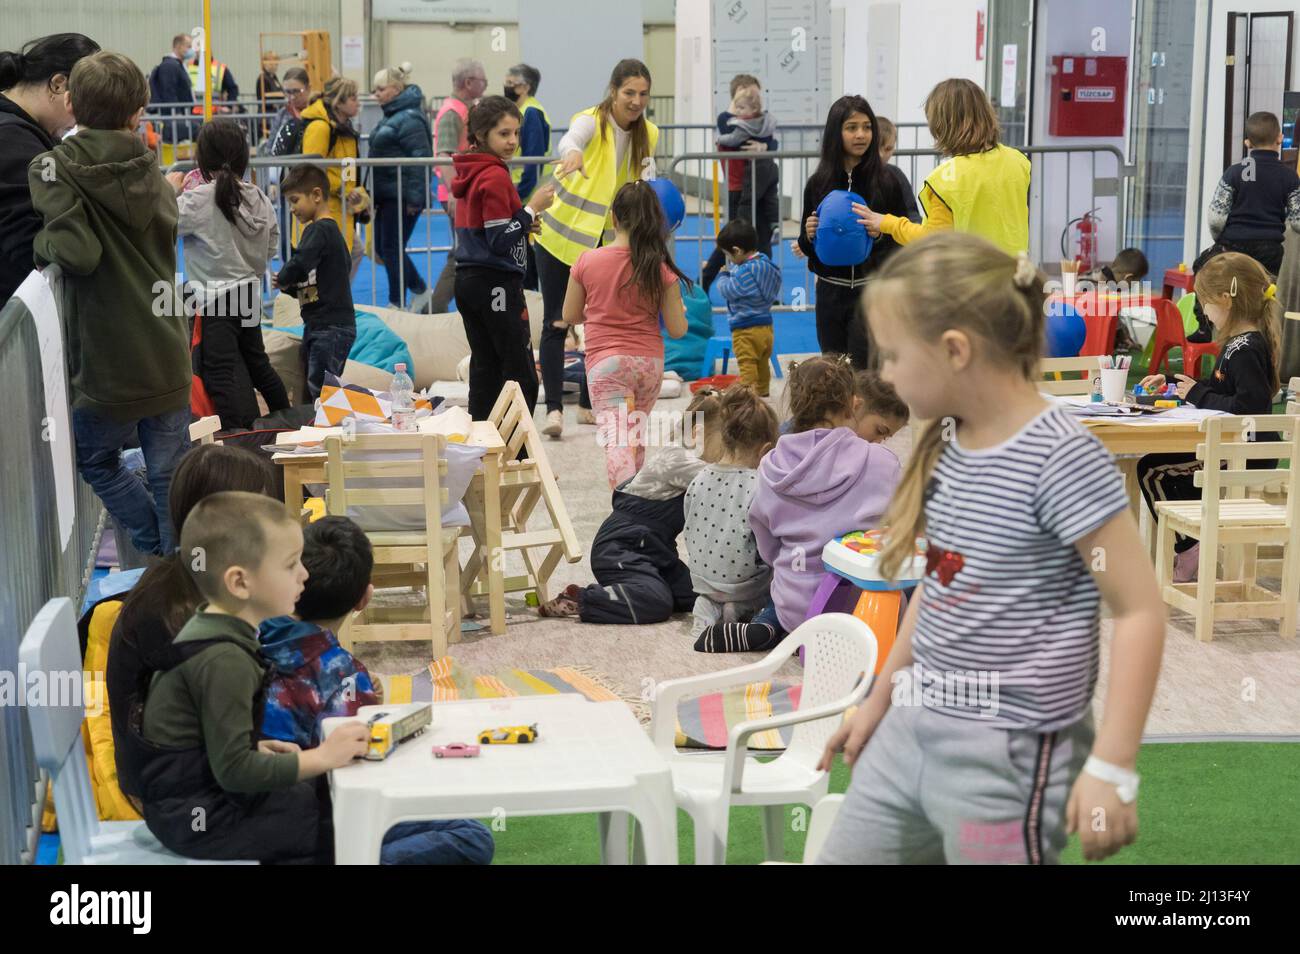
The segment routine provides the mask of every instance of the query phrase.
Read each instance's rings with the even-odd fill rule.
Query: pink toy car
[[[452,743],[444,745],[436,745],[431,749],[436,758],[464,758],[477,757],[480,753],[480,747],[477,745],[461,743]]]

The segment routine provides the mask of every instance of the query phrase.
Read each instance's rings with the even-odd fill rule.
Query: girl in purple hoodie
[[[768,649],[802,622],[824,573],[820,551],[835,536],[855,530],[873,529],[879,524],[901,475],[900,461],[889,448],[862,439],[856,432],[855,380],[850,365],[840,357],[818,357],[792,366],[786,388],[793,427],[759,463],[757,488],[750,507],[749,520],[761,558],[772,568],[771,603],[747,624],[717,623],[705,629],[695,647],[702,651],[752,651]]]

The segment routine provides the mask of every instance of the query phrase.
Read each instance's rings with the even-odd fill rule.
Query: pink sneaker
[[[1185,583],[1198,582],[1198,573],[1200,546],[1199,541],[1191,548],[1181,553],[1176,554],[1173,575],[1173,583]]]

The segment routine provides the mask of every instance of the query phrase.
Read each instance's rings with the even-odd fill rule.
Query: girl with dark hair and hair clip
[[[197,174],[184,189],[185,175],[177,171],[166,176],[178,193],[178,231],[183,240],[187,285],[186,301],[196,309],[193,349],[195,384],[190,396],[195,413],[218,413],[224,430],[248,429],[260,414],[254,390],[260,391],[271,413],[289,407],[288,393],[265,353],[261,329],[261,280],[280,240],[275,209],[266,194],[244,179],[250,150],[243,128],[232,119],[216,119],[202,126],[196,144]]]
[[[531,414],[536,404],[538,385],[523,287],[527,263],[527,240],[538,216],[551,205],[555,190],[549,183],[536,191],[523,206],[505,162],[517,152],[521,117],[517,107],[503,96],[488,96],[469,112],[467,127],[469,150],[453,156],[455,176],[451,186],[456,216],[455,297],[471,350],[468,411],[474,420],[486,420],[505,382],[512,380],[520,385]]]
[[[588,324],[586,339],[586,371],[593,408],[597,417],[598,440],[604,448],[610,488],[618,487],[641,469],[646,454],[636,412],[645,421],[657,400],[663,377],[664,346],[659,323],[661,313],[667,335],[681,339],[688,328],[679,280],[686,280],[668,248],[668,227],[657,195],[647,182],[638,179],[621,187],[611,204],[615,236],[609,245],[583,253],[570,271],[561,325]]]
[[[818,258],[814,245],[819,221],[817,210],[828,193],[840,189],[856,193],[873,206],[906,216],[905,198],[894,176],[882,174],[875,114],[865,98],[853,95],[838,98],[830,107],[822,139],[820,163],[805,186],[798,246],[808,261],[809,269],[817,276],[815,314],[819,346],[825,354],[849,354],[855,368],[868,368],[870,348],[866,325],[861,310],[861,293],[869,279],[896,247],[890,238],[876,239],[864,261],[848,265],[827,265]]]
[[[20,52],[0,51],[0,307],[4,304],[33,269],[33,241],[43,224],[42,218],[33,208],[28,181],[28,168],[34,157],[51,149],[75,124],[68,93],[68,78],[76,61],[101,49],[97,43],[78,33],[65,33],[44,37],[25,44]]]

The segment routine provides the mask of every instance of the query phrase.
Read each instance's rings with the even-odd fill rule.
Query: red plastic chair
[[[1079,352],[1079,356],[1109,355],[1114,353],[1119,323],[1119,313],[1123,300],[1116,296],[1099,296],[1094,292],[1078,295],[1074,304],[1077,312],[1084,318],[1087,330],[1084,344]]]
[[[1151,304],[1156,313],[1155,341],[1148,373],[1153,375],[1159,367],[1167,376],[1169,372],[1169,352],[1173,349],[1181,349],[1183,374],[1199,378],[1204,357],[1217,358],[1220,348],[1215,342],[1191,343],[1187,341],[1181,314],[1173,301],[1163,298],[1152,300]]]

